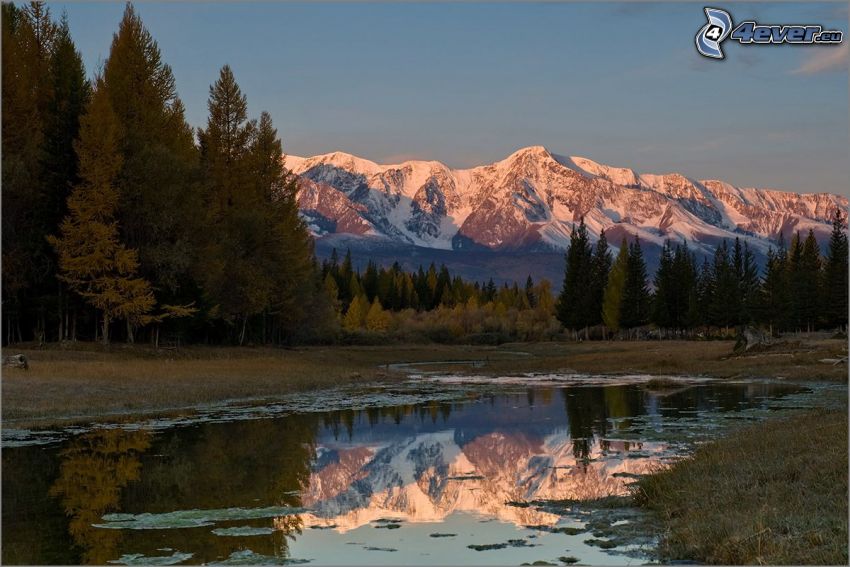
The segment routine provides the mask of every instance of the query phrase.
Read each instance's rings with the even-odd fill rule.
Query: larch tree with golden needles
[[[115,182],[123,163],[119,149],[119,128],[109,101],[99,81],[80,126],[80,138],[75,145],[79,160],[79,174],[81,181],[73,190],[68,200],[68,214],[60,226],[60,236],[48,238],[59,256],[61,279],[102,314],[102,341],[108,345],[110,323],[115,320],[126,320],[129,342],[133,341],[133,328],[149,323],[149,314],[156,304],[149,281],[137,276],[139,264],[137,252],[124,246],[119,240],[119,229],[116,217],[119,197]]]

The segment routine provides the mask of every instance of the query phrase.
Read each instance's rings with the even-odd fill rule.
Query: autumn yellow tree
[[[59,256],[60,272],[59,278],[102,314],[102,339],[105,345],[109,343],[109,325],[114,320],[125,320],[127,324],[127,338],[132,343],[134,328],[146,324],[156,303],[149,282],[137,276],[139,266],[137,252],[124,246],[119,240],[119,227],[115,219],[119,198],[115,183],[123,161],[119,149],[119,128],[102,83],[98,81],[86,113],[81,121],[80,138],[75,145],[79,160],[79,174],[81,181],[73,190],[67,202],[69,212],[60,226],[60,236],[48,238]]]
[[[380,302],[377,297],[373,301],[366,316],[366,326],[367,330],[377,332],[383,332],[388,330],[390,323],[390,315],[382,307]]]

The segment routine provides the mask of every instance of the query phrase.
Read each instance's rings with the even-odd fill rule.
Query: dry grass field
[[[330,387],[344,383],[399,380],[407,375],[391,365],[398,363],[432,362],[428,369],[489,374],[536,372],[695,374],[724,378],[775,377],[791,380],[847,380],[847,365],[829,362],[848,353],[846,340],[819,339],[781,342],[765,352],[733,357],[731,341],[562,342],[507,344],[496,347],[451,345],[335,346],[288,349],[208,347],[185,347],[178,350],[158,350],[145,346],[114,345],[106,349],[97,345],[79,344],[67,349],[56,345],[43,348],[6,348],[3,354],[24,353],[30,361],[30,370],[4,369],[2,384],[2,413],[4,424],[46,425],[60,421],[82,421],[114,415],[177,411],[228,400],[268,400],[291,392]],[[458,364],[441,366],[440,362],[479,361],[475,366]]]

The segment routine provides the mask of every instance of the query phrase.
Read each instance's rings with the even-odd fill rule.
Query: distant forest
[[[127,6],[101,70],[89,81],[64,17],[57,19],[42,2],[21,7],[2,3],[2,273],[3,343],[73,341],[289,345],[301,343],[415,341],[499,343],[504,341],[645,336],[649,328],[660,337],[728,334],[741,325],[760,324],[774,332],[846,327],[848,304],[846,216],[836,209],[828,254],[823,258],[812,233],[795,235],[788,246],[780,242],[761,274],[745,242],[723,243],[711,260],[699,266],[686,245],[665,246],[657,272],[650,282],[639,241],[623,242],[613,258],[604,235],[592,246],[583,221],[573,231],[565,260],[564,286],[556,298],[548,281],[502,284],[466,281],[435,265],[412,272],[370,263],[363,272],[353,269],[350,254],[317,263],[311,238],[297,210],[298,178],[284,167],[282,144],[268,112],[251,119],[233,71],[225,65],[209,90],[207,125],[195,130],[188,125],[171,70],[131,4]]]

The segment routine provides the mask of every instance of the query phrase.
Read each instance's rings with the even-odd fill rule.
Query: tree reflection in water
[[[60,454],[61,462],[59,475],[49,492],[51,496],[60,498],[66,514],[69,518],[68,529],[75,543],[82,551],[81,562],[91,564],[104,564],[115,557],[122,534],[120,530],[107,530],[94,528],[92,524],[99,522],[105,513],[120,511],[121,493],[128,484],[139,479],[141,468],[140,455],[149,449],[151,444],[151,433],[144,430],[128,431],[118,429],[106,429],[78,436]]]

